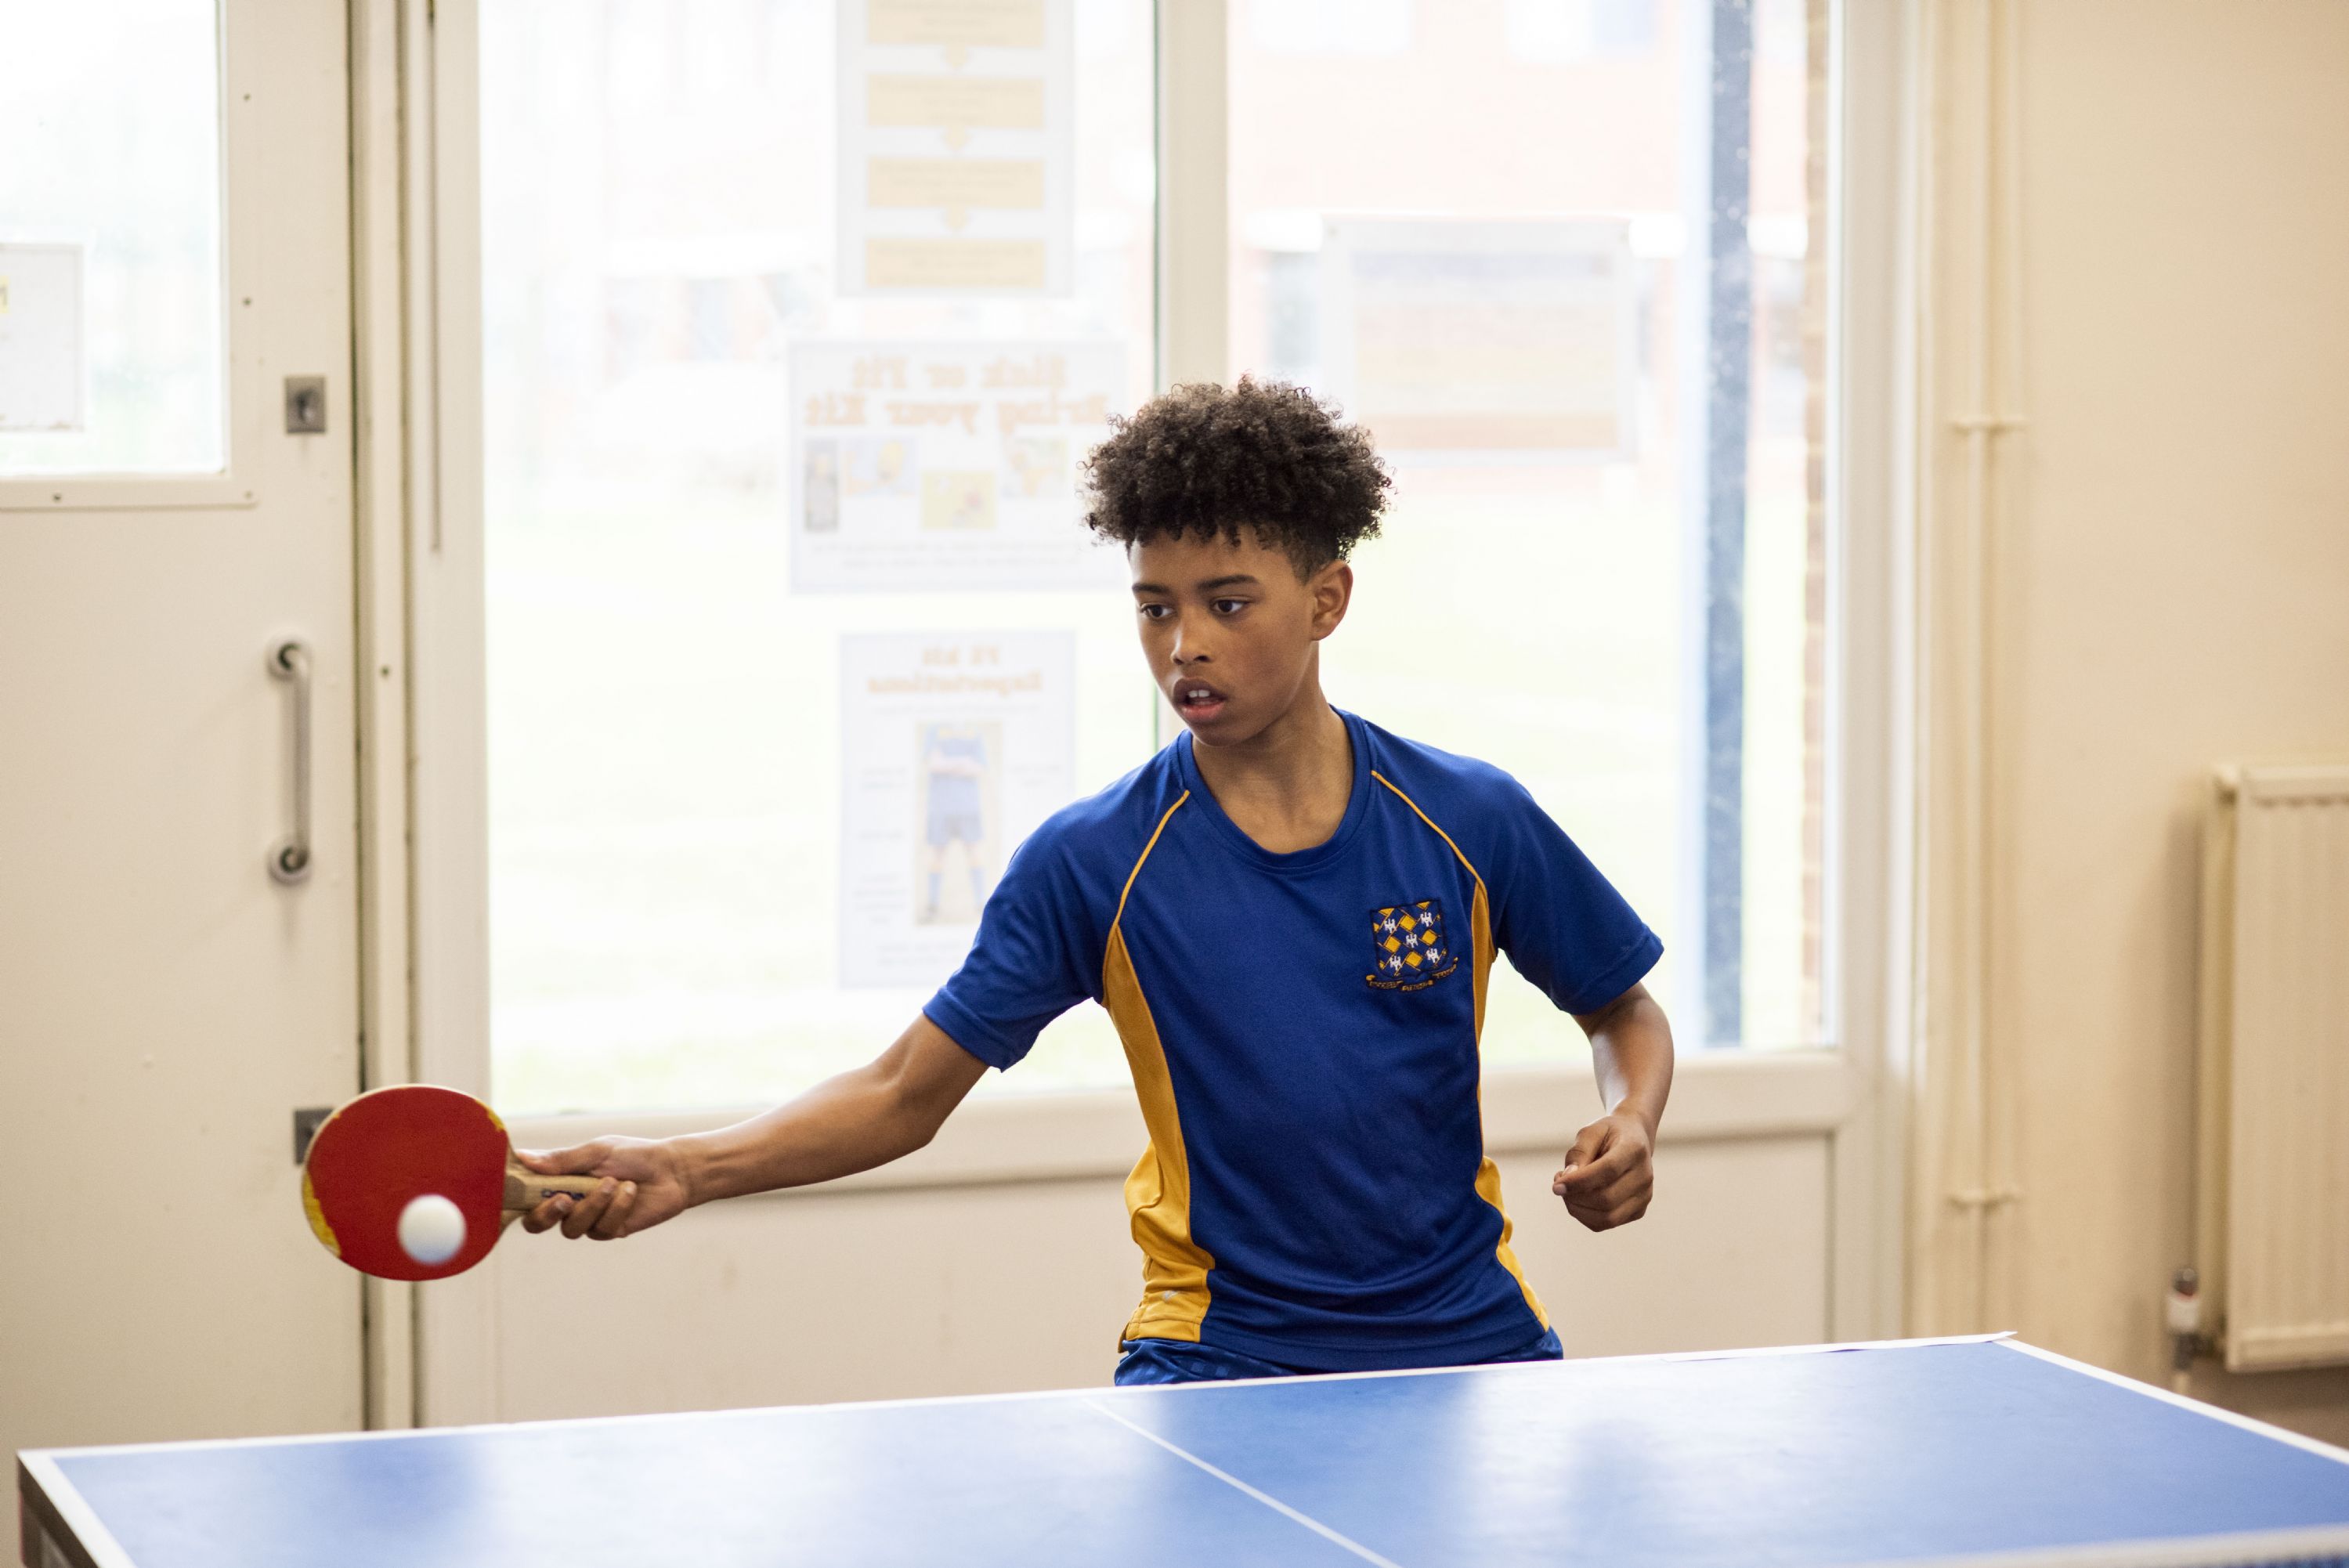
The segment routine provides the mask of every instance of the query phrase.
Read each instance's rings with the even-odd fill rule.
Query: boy
[[[530,1161],[537,1170],[606,1176],[595,1196],[543,1204],[529,1227],[612,1240],[718,1197],[825,1181],[921,1148],[988,1067],[1010,1068],[1051,1018],[1090,996],[1112,1013],[1128,1057],[1151,1140],[1125,1186],[1146,1289],[1123,1334],[1120,1384],[1557,1357],[1563,1350],[1511,1253],[1495,1168],[1483,1154],[1478,1054],[1488,967],[1498,950],[1587,1031],[1609,1114],[1578,1132],[1553,1184],[1570,1213],[1594,1231],[1638,1219],[1651,1191],[1651,1149],[1672,1073],[1670,1027],[1640,985],[1661,944],[1520,786],[1496,769],[1401,739],[1327,704],[1319,684],[1318,645],[1342,623],[1351,590],[1350,547],[1377,530],[1389,480],[1369,441],[1299,388],[1241,382],[1178,387],[1121,423],[1088,460],[1090,528],[1125,547],[1143,654],[1186,733],[1121,781],[1050,818],[1011,857],[963,965],[879,1058],[737,1127],[662,1141],[605,1139]]]

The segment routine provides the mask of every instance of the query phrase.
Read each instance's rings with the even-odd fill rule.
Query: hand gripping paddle
[[[585,1176],[540,1176],[515,1161],[505,1127],[487,1105],[469,1095],[436,1086],[400,1085],[371,1090],[342,1105],[317,1128],[304,1162],[303,1202],[311,1227],[322,1243],[348,1265],[377,1277],[414,1282],[461,1274],[489,1254],[504,1225],[554,1194],[585,1197],[597,1190],[601,1179]],[[452,1202],[463,1221],[462,1242],[445,1261],[428,1264],[410,1255],[399,1238],[401,1217],[412,1201],[433,1194]]]

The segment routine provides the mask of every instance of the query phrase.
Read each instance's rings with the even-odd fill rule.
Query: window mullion
[[[1226,380],[1227,373],[1228,318],[1227,0],[1158,0],[1156,14],[1158,115],[1156,374],[1160,389],[1181,382]]]

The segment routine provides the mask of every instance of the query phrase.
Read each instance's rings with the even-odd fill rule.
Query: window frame
[[[355,0],[353,56],[360,284],[362,666],[384,674],[362,716],[362,881],[368,1083],[430,1080],[483,1093],[490,1083],[487,812],[476,27],[480,0]],[[1919,0],[1880,6],[1830,0],[1827,267],[1830,569],[1823,1047],[1795,1050],[1684,1051],[1664,1141],[1823,1136],[1829,1143],[1829,1315],[1836,1338],[1881,1337],[1900,1325],[1908,1058],[1914,984],[1915,709],[1913,489]],[[1225,377],[1227,349],[1226,0],[1158,0],[1157,384]],[[971,1185],[1123,1175],[1139,1122],[1123,1091],[1047,1091],[974,1099],[926,1151],[847,1184],[869,1188]],[[370,1315],[371,1367],[396,1425],[400,1387],[478,1384],[493,1355],[486,1295],[378,1286]],[[1509,1091],[1486,1097],[1489,1144],[1497,1150],[1561,1147],[1596,1108],[1587,1055],[1563,1018],[1557,1065],[1495,1070]],[[518,1121],[517,1141],[548,1145],[605,1131],[655,1136],[719,1124],[764,1107],[736,1106],[690,1115],[620,1112]]]
[[[220,99],[220,218],[222,237],[219,298],[222,356],[222,467],[216,471],[77,471],[24,476],[0,475],[0,513],[47,513],[130,510],[207,510],[254,507],[269,414],[283,403],[270,396],[269,370],[258,333],[247,321],[253,299],[272,282],[263,248],[264,190],[255,171],[267,164],[253,97],[269,64],[260,41],[231,31],[232,6],[215,6]],[[348,418],[348,398],[329,380],[329,420]]]

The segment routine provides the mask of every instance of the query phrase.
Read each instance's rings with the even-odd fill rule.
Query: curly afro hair
[[[1376,535],[1392,481],[1365,429],[1339,423],[1336,412],[1300,387],[1243,377],[1231,388],[1210,383],[1179,385],[1127,418],[1112,418],[1112,433],[1085,460],[1086,525],[1100,536],[1130,547],[1162,536],[1241,539],[1244,526],[1264,545],[1287,552],[1301,578],[1349,554],[1358,541]]]

